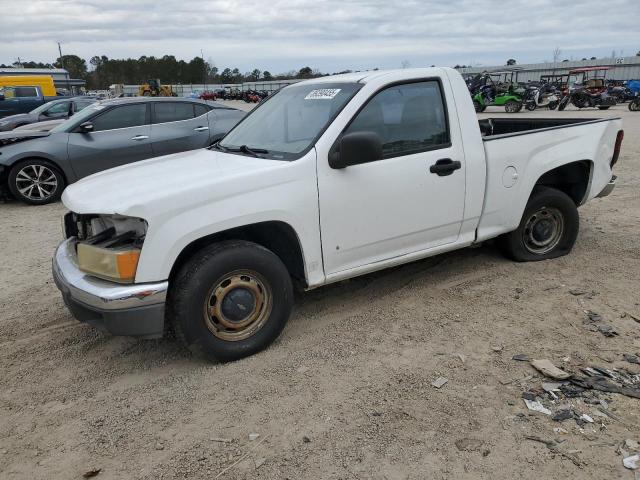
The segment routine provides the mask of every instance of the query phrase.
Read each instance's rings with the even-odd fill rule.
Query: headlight
[[[146,233],[147,225],[143,219],[113,215],[81,215],[71,214],[71,219],[66,222],[68,226],[66,230],[68,235],[78,237],[77,250],[77,260],[80,270],[97,277],[121,283],[130,283],[134,281],[140,254]]]

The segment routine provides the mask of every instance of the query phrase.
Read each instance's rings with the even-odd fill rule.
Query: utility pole
[[[61,49],[61,45],[60,42],[57,42],[58,47],[61,66],[62,69],[65,69],[64,65],[64,61]],[[68,70],[65,75],[66,79],[67,86],[67,90],[70,91],[69,75]]]
[[[207,72],[206,65],[203,54],[203,50],[201,48],[201,57],[203,61],[203,85],[205,92],[207,88],[206,85],[206,80]]]

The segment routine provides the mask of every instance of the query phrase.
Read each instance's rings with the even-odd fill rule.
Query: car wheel
[[[192,257],[180,270],[173,281],[167,302],[168,316],[178,338],[194,353],[210,360],[233,361],[256,353],[266,348],[279,336],[289,318],[293,304],[293,289],[289,272],[279,257],[269,250],[255,243],[243,241],[224,241],[204,248]]]
[[[577,208],[572,199],[565,193],[553,188],[539,186],[535,188],[527,204],[520,223],[517,229],[501,237],[500,242],[505,254],[516,261],[536,261],[554,258],[568,254],[572,249],[577,237],[579,228],[579,216]]]
[[[28,204],[37,205],[41,205],[51,203],[59,199],[66,185],[64,177],[58,168],[51,163],[43,160],[34,159],[18,163],[11,169],[8,178],[8,187],[14,197]]]

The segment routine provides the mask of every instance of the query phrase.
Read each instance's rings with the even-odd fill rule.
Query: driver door
[[[383,159],[335,170],[327,165],[327,158],[319,157],[318,179],[321,231],[325,272],[327,277],[401,256],[434,248],[457,241],[463,220],[465,193],[465,163],[458,130],[451,133],[441,84],[437,79],[391,86],[375,94],[351,121],[343,133],[364,131],[377,133],[383,143]],[[430,171],[432,165],[450,162],[456,166],[449,172],[442,175]]]
[[[137,102],[130,104],[120,105],[112,108],[103,113],[99,113],[88,121],[92,123],[94,127],[93,131],[84,134],[77,129],[69,134],[68,149],[69,160],[79,179],[100,171],[152,157],[151,133],[149,104],[145,102]]]

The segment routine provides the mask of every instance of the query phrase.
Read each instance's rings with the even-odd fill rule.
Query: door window
[[[48,116],[54,115],[65,114],[69,112],[69,108],[70,104],[69,102],[62,102],[56,104],[52,106],[43,113]]]
[[[96,100],[84,101],[86,100],[75,101],[75,112],[78,112],[91,105],[96,102],[94,101]]]
[[[210,109],[204,105],[196,104],[194,106],[195,113],[195,117],[198,117],[207,113]]]
[[[126,128],[144,125],[148,123],[147,118],[147,103],[141,103],[139,104],[122,106],[116,107],[98,116],[92,120],[94,127],[94,131],[100,131]]]
[[[155,123],[162,123],[179,121],[194,118],[194,111],[193,104],[181,102],[158,102],[154,104],[155,112]]]
[[[388,158],[411,154],[448,146],[450,141],[446,115],[440,86],[437,81],[425,81],[389,87],[375,95],[355,117],[344,133],[361,132],[374,132],[380,137],[383,147],[383,157]]]

